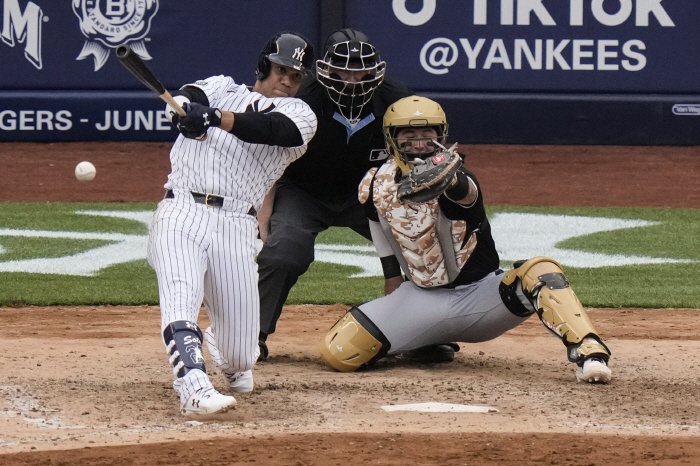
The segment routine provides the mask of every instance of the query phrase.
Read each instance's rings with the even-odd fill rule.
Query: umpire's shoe
[[[439,344],[426,346],[402,353],[401,357],[410,360],[412,360],[423,363],[433,363],[452,362],[455,357],[455,352],[459,352],[460,348],[458,344],[453,342],[443,344]]]
[[[264,361],[268,358],[269,354],[269,351],[265,340],[261,339],[260,338],[258,342],[259,346],[259,351],[260,349],[259,355],[257,361]]]
[[[192,394],[181,407],[181,413],[185,415],[197,415],[217,413],[224,413],[237,404],[234,397],[221,394],[217,390],[212,387],[205,387],[199,389]]]

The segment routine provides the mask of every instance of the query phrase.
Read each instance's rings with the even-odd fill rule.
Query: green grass
[[[78,211],[88,210],[131,211],[155,210],[157,204],[151,203],[29,203],[25,204],[0,204],[0,228],[87,232],[103,232],[133,234],[147,234],[147,227],[140,222],[124,219],[90,216],[74,213]]]
[[[669,258],[700,260],[700,209],[690,209],[592,208],[576,208],[494,207],[487,210],[490,217],[497,212],[518,212],[529,213],[636,219],[660,222],[659,225],[603,232],[570,239],[558,244],[561,248],[612,254],[636,255]]]
[[[54,305],[101,305],[105,304],[116,305],[158,304],[158,293],[155,274],[145,260],[107,268],[96,277],[68,276],[45,274],[19,273],[0,273],[0,279],[3,283],[0,293],[0,304],[8,306],[37,305],[41,306]]]
[[[699,262],[678,264],[643,265],[586,269],[566,267],[566,274],[584,305],[595,307],[700,308],[700,209],[673,209],[521,208],[492,206],[488,208],[489,217],[501,212],[514,212],[624,218],[657,221],[659,225],[597,233],[569,239],[559,244],[561,248],[609,254],[637,255],[694,260]],[[144,259],[111,266],[90,277],[31,273],[0,272],[0,306],[41,305],[158,304],[158,294],[155,275]],[[0,204],[0,228],[80,232],[96,232],[147,235],[147,227],[140,222],[122,219],[74,214],[76,210],[120,210],[131,211],[154,210],[155,204],[100,204],[55,203],[51,204]],[[379,297],[383,292],[383,279],[379,277],[349,279],[348,276],[360,270],[355,267],[315,262],[292,290],[288,304],[310,303],[323,304],[342,303],[354,305]],[[0,245],[5,250],[0,256],[0,262],[50,257],[57,258],[86,251],[110,243],[101,239],[35,238],[0,235]],[[333,228],[320,234],[317,241],[325,243],[367,245],[372,244],[348,229]]]
[[[108,241],[98,240],[86,240],[55,238],[35,238],[7,236],[2,238],[1,244],[5,248],[6,253],[0,257],[4,261],[8,261],[28,259],[44,257],[59,257],[76,254],[85,251],[110,243]]]

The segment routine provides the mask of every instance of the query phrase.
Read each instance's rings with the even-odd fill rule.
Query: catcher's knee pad
[[[534,313],[519,297],[522,293],[548,329],[562,340],[568,349],[568,357],[573,362],[579,362],[595,355],[607,361],[610,351],[600,339],[589,317],[567,281],[560,264],[554,260],[546,257],[537,257],[526,261],[516,263],[514,269],[504,274],[499,290],[503,301],[510,311],[523,318]]]
[[[365,364],[375,361],[386,355],[390,347],[390,343],[383,334],[362,312],[359,308],[353,307],[341,318],[319,342],[319,348],[323,361],[332,368],[342,372],[353,372]]]
[[[203,335],[196,323],[188,321],[176,321],[171,323],[163,330],[163,336],[166,347],[166,352],[169,356],[170,363],[173,367],[173,373],[176,378],[181,378],[191,370],[198,369],[206,373],[205,363],[202,351],[202,345]]]

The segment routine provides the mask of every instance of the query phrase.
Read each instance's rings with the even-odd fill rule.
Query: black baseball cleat
[[[268,358],[269,352],[267,345],[265,340],[259,339],[258,343],[259,345],[260,353],[258,357],[257,361],[264,361]]]
[[[452,362],[455,357],[455,352],[458,352],[460,348],[458,344],[454,342],[450,342],[450,343],[431,345],[419,348],[401,353],[400,357],[409,360],[411,360],[423,363],[433,363]]]

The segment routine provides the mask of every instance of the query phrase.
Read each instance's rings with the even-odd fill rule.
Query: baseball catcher
[[[439,104],[426,98],[414,96],[402,99],[389,107],[383,120],[386,147],[392,157],[380,167],[369,170],[359,186],[359,200],[365,205],[375,246],[387,277],[405,276],[405,280],[391,294],[350,309],[319,342],[323,361],[336,370],[348,372],[370,365],[383,357],[449,341],[476,343],[491,340],[522,323],[536,313],[546,328],[564,343],[569,361],[575,364],[577,380],[593,383],[609,383],[612,374],[608,366],[610,351],[598,335],[586,312],[571,288],[559,263],[549,257],[537,257],[515,263],[513,269],[506,272],[499,269],[499,259],[486,215],[481,189],[475,175],[465,167],[455,149],[445,150],[448,127],[445,115]]]

